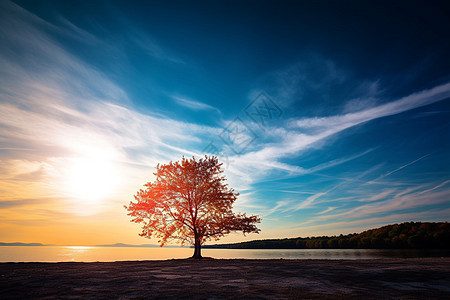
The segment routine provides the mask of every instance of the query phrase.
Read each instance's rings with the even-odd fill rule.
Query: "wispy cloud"
[[[396,212],[413,209],[421,207],[433,207],[433,206],[447,203],[450,195],[450,191],[445,190],[440,192],[427,193],[426,200],[425,202],[423,195],[419,192],[410,193],[408,194],[400,193],[386,200],[359,206],[350,209],[350,210],[332,215],[321,216],[316,218],[317,221],[323,221],[331,219],[335,220],[338,219],[361,219],[370,216],[381,216],[384,214],[392,214]]]
[[[265,90],[280,102],[280,106],[287,107],[294,102],[307,96],[312,92],[321,100],[325,100],[320,96],[329,94],[331,88],[343,83],[348,79],[346,72],[338,68],[332,60],[313,54],[305,59],[297,62],[283,69],[275,71],[265,75],[261,80],[261,84],[265,86]],[[250,93],[250,98],[253,99],[259,91],[254,91]]]
[[[338,207],[328,207],[327,209],[318,213],[317,214],[319,215],[327,213],[337,208]]]
[[[276,127],[266,127],[266,133],[270,136],[277,136],[277,142],[256,145],[257,150],[252,150],[238,157],[232,156],[233,160],[238,162],[239,170],[245,170],[240,176],[247,176],[244,174],[256,174],[250,178],[247,177],[247,184],[252,184],[269,176],[278,177],[278,173],[273,170],[289,173],[293,177],[316,173],[337,166],[345,164],[369,154],[376,149],[370,149],[364,152],[350,155],[340,159],[335,159],[307,168],[286,163],[290,159],[301,155],[305,150],[319,147],[318,144],[354,126],[384,117],[391,116],[446,99],[450,96],[450,82],[435,87],[414,93],[402,98],[380,105],[356,111],[355,107],[343,114],[321,117],[290,119],[284,128]],[[441,205],[447,202],[442,196],[433,195],[433,201],[424,202],[424,198],[412,190],[408,192],[409,188],[400,182],[388,182],[383,184],[394,188],[386,190],[367,198],[356,194],[346,197],[335,197],[339,199],[348,199],[347,203],[352,203],[341,210],[336,208],[321,211],[317,221],[344,218],[364,218],[373,214],[387,214],[397,210],[418,208],[428,205]],[[282,206],[278,202],[269,212],[273,214],[310,208],[319,203],[323,205],[333,200],[333,196],[327,198],[331,199],[320,200],[324,195],[331,195],[336,189],[341,189],[347,184],[352,185],[356,183],[362,185],[367,184],[368,180],[362,180],[368,173],[362,172],[349,179],[342,178],[342,182],[330,187],[326,187],[303,200],[300,199],[285,201]],[[398,167],[378,177],[376,181],[385,178],[424,159],[433,153],[430,153]],[[383,165],[379,164],[370,169],[369,173]],[[362,205],[356,205],[362,202],[370,202],[370,204]],[[276,164],[283,160],[283,165]],[[378,83],[374,89],[379,90]],[[417,190],[422,191],[423,185]],[[330,216],[330,212],[337,212]],[[234,171],[233,165],[230,171]]]
[[[268,212],[263,213],[262,217],[266,217],[281,209],[290,204],[290,202],[288,201],[277,201],[275,206],[267,211]]]
[[[292,119],[287,122],[289,126],[283,129],[279,128],[266,128],[267,134],[271,134],[271,131],[275,131],[280,140],[278,143],[265,145],[259,150],[249,152],[243,155],[244,160],[265,162],[270,161],[275,161],[281,158],[290,157],[318,142],[347,129],[362,123],[380,118],[397,114],[416,108],[434,103],[450,97],[450,83],[446,83],[427,90],[421,91],[391,102],[361,111],[334,116]],[[304,132],[312,132],[308,134]]]
[[[25,206],[33,206],[40,205],[45,203],[56,202],[57,199],[53,198],[39,198],[35,199],[19,199],[4,201],[0,201],[0,209],[4,209],[20,207]]]
[[[177,159],[182,155],[194,155],[196,147],[206,138],[219,133],[219,128],[205,126],[174,120],[161,115],[140,112],[133,108],[126,91],[107,76],[86,62],[64,49],[48,31],[55,29],[44,21],[10,2],[1,2],[2,12],[0,36],[10,46],[25,50],[20,57],[0,46],[0,77],[2,81],[0,88],[0,122],[1,162],[0,167],[2,175],[0,199],[5,207],[14,207],[12,200],[17,204],[32,204],[27,200],[31,197],[69,199],[71,195],[67,193],[65,181],[71,168],[80,158],[105,161],[112,166],[119,184],[110,188],[118,193],[109,200],[122,202],[135,191],[137,182],[142,184],[151,179],[151,169],[159,162]],[[94,43],[95,37],[68,24],[63,32],[70,38],[80,34],[89,36]],[[23,186],[24,181],[33,181]]]
[[[284,128],[276,127],[266,127],[266,134],[279,137],[276,143],[257,144],[258,150],[251,150],[243,155],[230,157],[232,160],[238,162],[239,170],[246,170],[244,174],[258,174],[265,175],[275,168],[287,172],[292,172],[297,175],[309,173],[299,165],[290,165],[286,163],[280,163],[280,160],[295,157],[305,150],[347,129],[360,124],[383,117],[395,115],[409,110],[434,103],[450,97],[450,83],[446,83],[436,87],[418,92],[391,102],[360,111],[325,117],[320,117],[293,119],[287,121],[288,125]],[[310,171],[314,172],[325,168],[344,163],[357,158],[370,152],[372,150],[367,150],[367,152],[351,156],[346,159],[331,161],[311,168]],[[427,156],[423,156],[416,161],[410,162],[413,164]],[[229,172],[237,171],[232,165]],[[407,166],[406,164],[393,172],[398,171]],[[254,178],[255,182],[259,178]]]
[[[221,114],[220,110],[210,105],[206,104],[202,102],[191,100],[184,97],[174,96],[172,97],[178,104],[191,109],[194,110],[212,110],[217,112],[220,114]]]
[[[320,171],[326,169],[340,165],[351,161],[361,157],[373,151],[375,149],[369,149],[365,151],[364,152],[355,154],[348,157],[346,157],[329,161],[325,163],[318,165],[307,170],[306,173],[315,173]]]
[[[295,204],[294,211],[296,211],[309,207],[315,200],[322,196],[326,194],[325,192],[320,192],[322,193],[318,193],[307,198],[307,199],[300,203],[296,205]]]
[[[416,163],[432,154],[433,153],[429,153],[416,159],[401,166],[385,174],[380,176],[374,180],[372,181],[367,182],[369,183],[375,183],[375,182],[401,170],[407,167]]]
[[[338,132],[361,123],[383,117],[397,114],[416,108],[434,103],[450,97],[450,83],[446,83],[430,89],[421,91],[391,102],[361,111],[337,116],[308,118],[297,120],[292,120],[291,124],[293,127],[302,128],[309,128],[320,129],[324,131],[328,130],[334,126],[336,129],[331,131],[330,133]]]
[[[419,193],[419,194],[423,194],[428,193],[435,190],[443,187],[449,183],[450,183],[450,180],[447,180],[429,189],[424,190]]]
[[[380,200],[386,198],[386,197],[394,192],[394,190],[388,190],[374,195],[368,198],[358,199],[359,202],[370,202]]]

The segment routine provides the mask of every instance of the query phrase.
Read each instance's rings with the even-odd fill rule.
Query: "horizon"
[[[14,242],[4,242],[0,241],[0,244],[21,244],[19,245],[14,245],[14,246],[44,246],[71,247],[151,247],[149,248],[158,247],[188,247],[192,248],[192,245],[183,245],[185,246],[171,244],[162,246],[158,244],[145,243],[141,244],[130,244],[119,242],[109,244],[83,245],[68,245],[48,244],[44,244],[37,242],[25,243],[16,241]],[[344,236],[353,235],[358,235],[371,230],[376,230],[387,226],[400,225],[408,223],[436,224],[448,224],[448,222],[405,222],[403,223],[399,223],[386,225],[362,231],[345,234],[340,234],[324,236],[301,236],[288,238],[286,239],[308,239],[321,238],[325,237],[328,238]],[[271,240],[273,239],[251,239],[243,242],[221,243],[217,243],[218,241],[206,243],[204,244],[210,246],[215,245],[241,243],[256,241],[262,241]],[[287,238],[280,237],[274,240],[282,240]],[[13,246],[13,245],[6,245],[7,246]],[[6,246],[4,245],[0,245],[1,246]]]
[[[408,222],[448,222],[450,214],[450,71],[449,6],[440,2],[406,2],[388,3],[351,1],[345,4],[329,1],[309,2],[243,1],[148,2],[96,1],[71,3],[52,0],[39,1],[18,0],[0,2],[0,241],[65,245],[140,244],[157,244],[157,239],[139,238],[140,226],[131,222],[124,207],[144,184],[155,179],[155,166],[186,157],[218,156],[230,187],[240,193],[233,211],[261,216],[260,235],[233,233],[214,242],[223,244],[255,240],[356,233],[390,224]]]

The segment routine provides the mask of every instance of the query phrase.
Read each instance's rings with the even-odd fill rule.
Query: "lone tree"
[[[156,181],[145,184],[146,189],[138,191],[134,197],[136,202],[131,201],[129,206],[125,206],[132,218],[132,222],[143,223],[142,231],[139,235],[148,238],[154,237],[159,239],[160,247],[170,240],[179,240],[182,246],[187,243],[195,246],[193,258],[201,258],[201,245],[208,240],[217,240],[221,237],[233,231],[241,231],[245,233],[260,233],[255,224],[260,222],[260,218],[256,216],[247,216],[243,214],[234,214],[231,207],[239,195],[225,183],[226,179],[222,174],[221,165],[216,156],[206,157],[198,160],[194,158],[188,159],[183,157],[181,161],[171,162],[165,165],[157,165]]]

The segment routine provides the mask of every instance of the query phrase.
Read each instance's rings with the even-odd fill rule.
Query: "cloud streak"
[[[56,29],[51,25],[10,2],[1,2],[3,12],[0,22],[0,36],[8,46],[24,49],[20,57],[0,45],[0,77],[2,81],[0,88],[0,150],[2,177],[0,198],[4,207],[13,207],[14,203],[23,205],[32,204],[29,200],[17,198],[17,192],[24,181],[35,180],[28,191],[22,190],[22,198],[45,193],[62,199],[71,197],[65,190],[65,178],[70,167],[80,158],[106,161],[117,170],[122,189],[111,200],[121,202],[135,191],[137,181],[141,184],[150,179],[152,168],[159,162],[177,159],[182,155],[194,155],[204,139],[219,133],[219,129],[171,119],[161,115],[140,112],[133,108],[125,90],[95,68],[64,49],[51,33]],[[69,26],[63,32],[68,38],[80,35],[79,29]],[[89,34],[89,42],[97,42],[95,36]],[[17,174],[16,170],[29,170],[28,174]],[[80,32],[84,37],[87,32]]]
[[[416,163],[432,154],[433,153],[429,153],[414,160],[395,169],[383,175],[382,175],[374,180],[367,183],[374,183],[381,179],[382,179],[403,169],[407,167]]]
[[[261,145],[259,150],[250,151],[239,157],[233,157],[232,159],[238,161],[240,166],[248,165],[252,165],[263,173],[271,168],[275,168],[289,172],[302,173],[307,173],[303,168],[278,162],[282,159],[294,157],[303,151],[313,146],[313,145],[341,132],[362,123],[385,117],[394,115],[443,100],[450,97],[450,83],[446,83],[430,89],[414,93],[410,95],[391,102],[368,109],[356,112],[333,116],[295,119],[289,120],[287,128],[267,128],[266,130],[268,135],[278,136],[279,142]],[[311,171],[315,171],[319,170],[323,167],[337,165],[358,158],[359,154],[346,160],[338,161],[331,161],[321,166],[312,167]],[[425,156],[418,159],[418,161],[426,157]]]
[[[218,112],[220,115],[221,111],[216,108],[210,105],[197,101],[187,99],[182,97],[174,96],[173,97],[173,98],[178,104],[191,109],[194,110],[212,110]]]
[[[297,120],[292,120],[291,125],[295,128],[304,128],[321,129],[324,131],[330,130],[330,128],[337,128],[329,133],[338,132],[361,123],[369,121],[383,117],[390,116],[423,106],[431,104],[445,99],[450,97],[450,83],[446,83],[423,91],[417,92],[410,95],[391,102],[368,109],[353,113],[349,113],[337,116],[308,118]]]

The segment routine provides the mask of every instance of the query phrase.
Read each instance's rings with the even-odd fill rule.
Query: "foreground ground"
[[[433,258],[427,259],[342,260],[227,260],[205,259],[198,261],[190,260],[145,261],[82,263],[0,263],[0,299],[50,298],[94,298],[99,299],[122,298],[175,298],[220,299],[226,298],[279,299],[299,298],[306,299],[340,298],[387,299],[423,299],[450,298],[450,258]]]

